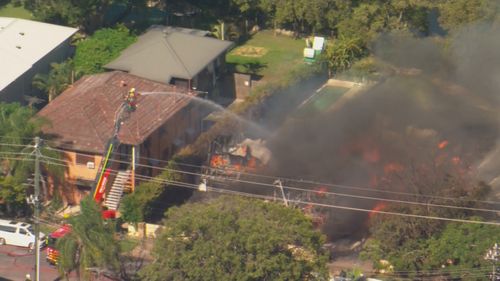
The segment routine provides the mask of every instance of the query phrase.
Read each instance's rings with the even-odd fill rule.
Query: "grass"
[[[234,49],[226,55],[226,60],[229,65],[234,65],[237,72],[253,74],[262,76],[264,81],[273,81],[278,79],[287,73],[295,66],[303,63],[303,49],[305,46],[305,41],[301,39],[295,39],[284,36],[274,36],[272,31],[265,30],[257,33],[244,44]],[[244,56],[246,50],[253,51]]]
[[[10,3],[0,8],[0,16],[3,17],[21,18],[24,19],[33,19],[33,15],[27,10],[23,8],[25,7],[19,6],[15,6]]]
[[[300,114],[307,114],[320,112],[325,111],[333,105],[343,94],[349,90],[348,88],[327,86],[309,100],[299,111]]]

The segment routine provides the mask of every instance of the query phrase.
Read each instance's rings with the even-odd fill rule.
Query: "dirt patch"
[[[248,57],[261,57],[265,55],[268,51],[267,49],[263,47],[247,46],[243,46],[234,50],[233,53],[235,55],[243,56]]]

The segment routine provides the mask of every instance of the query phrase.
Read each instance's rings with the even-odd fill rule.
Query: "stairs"
[[[105,199],[104,204],[109,210],[117,210],[123,193],[125,188],[126,190],[130,184],[130,180],[131,170],[122,170],[118,172],[111,188]]]

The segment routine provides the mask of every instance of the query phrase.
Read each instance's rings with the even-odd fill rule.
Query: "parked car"
[[[31,225],[27,223],[0,219],[0,245],[12,245],[17,246],[26,247],[32,250],[35,248],[35,233]],[[39,242],[40,248],[44,247],[46,242],[46,235],[40,232]]]

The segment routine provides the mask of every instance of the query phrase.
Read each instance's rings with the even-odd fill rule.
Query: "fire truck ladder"
[[[99,194],[105,193],[105,187],[106,183],[105,178],[108,178],[105,175],[107,170],[109,170],[113,157],[113,153],[119,144],[118,135],[120,128],[121,123],[125,117],[126,109],[128,105],[125,101],[120,107],[115,115],[115,124],[114,131],[112,137],[108,140],[105,151],[103,155],[102,160],[99,166],[98,172],[96,176],[95,183],[92,192],[94,200],[100,201]]]

